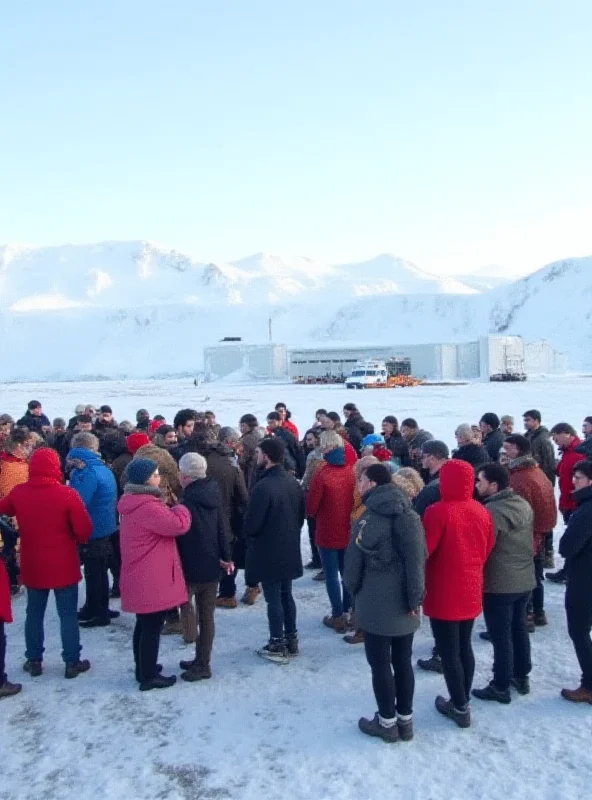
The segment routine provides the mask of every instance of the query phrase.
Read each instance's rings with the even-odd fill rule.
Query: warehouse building
[[[485,336],[474,342],[426,344],[315,348],[297,348],[289,351],[289,375],[291,379],[344,378],[358,361],[373,359],[410,358],[412,375],[423,379],[448,381],[461,380],[489,380],[492,375],[508,372],[539,374],[551,374],[564,372],[566,368],[565,358],[547,342],[537,342],[528,346],[519,336]]]
[[[216,345],[204,349],[204,369],[206,382],[234,376],[238,380],[286,380],[288,376],[288,356],[286,346],[270,343],[258,345],[245,343],[239,338],[229,338]]]

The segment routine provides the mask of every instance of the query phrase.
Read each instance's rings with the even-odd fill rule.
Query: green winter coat
[[[534,566],[534,544],[533,531],[534,517],[532,509],[528,502],[515,493],[513,489],[508,488],[484,500],[486,509],[492,514],[496,531],[496,543],[486,563],[484,571],[484,592],[494,594],[516,594],[531,591],[536,585]]]

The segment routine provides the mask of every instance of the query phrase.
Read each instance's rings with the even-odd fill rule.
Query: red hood
[[[473,467],[466,462],[453,459],[444,464],[439,473],[440,494],[443,501],[468,501],[472,499],[475,485],[475,473]]]
[[[0,461],[12,463],[19,463],[26,462],[26,458],[20,457],[12,453],[5,451],[0,452]]]
[[[566,447],[561,448],[562,452],[568,452],[575,451],[575,450],[578,446],[582,444],[582,440],[578,437],[576,436],[570,445]]]
[[[29,478],[48,478],[61,483],[63,479],[59,456],[55,450],[48,448],[42,448],[34,452],[29,463]]]

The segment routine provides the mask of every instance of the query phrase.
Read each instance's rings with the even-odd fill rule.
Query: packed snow
[[[265,603],[216,613],[217,632],[213,660],[213,679],[196,685],[180,684],[165,692],[140,693],[134,680],[131,647],[133,617],[125,614],[108,628],[82,631],[83,655],[92,660],[92,671],[70,682],[63,679],[57,619],[51,600],[47,616],[45,674],[36,680],[22,674],[25,597],[14,600],[15,624],[8,626],[8,677],[24,682],[24,692],[0,705],[0,740],[3,744],[0,799],[112,797],[194,800],[198,798],[340,800],[394,796],[417,800],[464,798],[548,800],[589,797],[592,780],[592,709],[568,704],[558,696],[561,688],[578,686],[580,673],[565,627],[562,587],[546,584],[546,604],[550,625],[533,635],[532,694],[505,707],[473,701],[473,727],[463,732],[435,712],[435,694],[446,693],[442,676],[417,673],[414,742],[388,746],[358,733],[357,719],[374,713],[375,705],[363,647],[351,647],[320,623],[329,606],[323,584],[314,583],[309,572],[295,584],[302,655],[283,668],[258,659],[253,653],[268,637]],[[484,411],[513,414],[519,422],[526,408],[540,407],[546,424],[567,420],[578,427],[589,413],[589,380],[572,378],[513,385],[482,384],[352,393],[340,387],[193,385],[191,380],[9,385],[3,388],[0,411],[21,414],[30,398],[40,398],[49,416],[67,416],[78,402],[111,403],[118,419],[132,419],[140,406],[168,417],[182,407],[214,408],[221,423],[236,425],[240,414],[251,411],[261,418],[280,400],[286,402],[303,433],[319,406],[340,411],[345,401],[356,400],[365,416],[377,425],[386,413],[416,417],[421,425],[453,445],[453,430],[459,422],[476,422]],[[162,637],[161,660],[166,671],[178,672],[178,660],[192,654],[178,637]],[[490,680],[492,647],[478,638],[475,631],[476,687]],[[428,656],[432,644],[426,619],[415,639],[414,658]],[[302,532],[303,557],[308,557],[307,534]]]

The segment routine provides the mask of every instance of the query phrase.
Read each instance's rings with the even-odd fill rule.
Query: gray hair
[[[334,430],[326,430],[321,433],[320,440],[320,445],[321,449],[331,450],[344,447],[344,442],[342,437]]]
[[[135,426],[129,421],[125,420],[119,423],[119,429],[127,435],[131,434]]]
[[[79,416],[84,414],[86,408],[86,404],[79,404],[75,406],[75,412],[76,416]]]
[[[238,431],[231,427],[227,426],[220,429],[218,436],[218,441],[222,443],[233,441],[237,441],[240,439],[240,435]]]
[[[79,448],[95,452],[99,452],[99,439],[92,433],[83,431],[74,435],[71,442],[71,449]]]
[[[195,479],[205,478],[207,473],[207,463],[204,457],[197,453],[187,453],[179,460],[179,470],[182,475]]]
[[[455,434],[460,439],[468,441],[472,441],[474,437],[474,433],[470,424],[464,423],[457,427]]]

